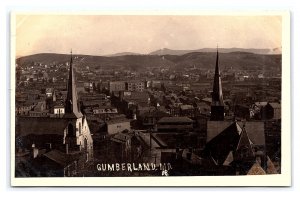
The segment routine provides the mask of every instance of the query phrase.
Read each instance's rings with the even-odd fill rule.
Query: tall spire
[[[73,70],[73,65],[72,50],[71,52],[70,65],[68,82],[67,85],[68,90],[67,94],[65,112],[65,117],[70,118],[79,118],[83,116],[81,112],[80,112],[78,108],[77,97],[77,93],[76,89],[75,78]]]
[[[217,54],[216,59],[215,72],[213,86],[212,98],[211,109],[211,120],[224,120],[224,103],[223,99],[222,86],[219,68],[219,61],[218,46],[217,49]]]

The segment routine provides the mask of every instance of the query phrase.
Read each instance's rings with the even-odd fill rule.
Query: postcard
[[[11,12],[11,186],[291,186],[290,67],[290,24],[289,11],[229,12],[179,12],[81,12],[77,13],[59,12]]]

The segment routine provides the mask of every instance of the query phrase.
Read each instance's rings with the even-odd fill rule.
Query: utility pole
[[[151,153],[152,149],[152,129],[150,128],[149,132],[150,138],[149,136],[150,140],[150,157],[151,155],[152,151]]]

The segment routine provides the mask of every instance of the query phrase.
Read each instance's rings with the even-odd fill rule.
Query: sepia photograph
[[[289,12],[232,12],[122,13],[48,13],[12,12],[11,17],[11,101],[11,181],[14,186],[110,186],[196,186],[205,185],[216,186],[291,185],[290,149],[289,90]]]

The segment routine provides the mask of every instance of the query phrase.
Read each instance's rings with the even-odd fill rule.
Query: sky
[[[40,53],[70,53],[71,49],[75,54],[98,55],[106,55],[124,52],[132,52],[146,54],[159,49],[166,48],[180,50],[189,50],[205,48],[213,48],[218,45],[221,48],[230,48],[234,47],[243,48],[267,48],[271,49],[281,47],[282,25],[282,21],[281,16],[270,15],[240,16],[186,15],[56,15],[53,14],[49,15],[16,15],[15,28],[16,38],[16,57]]]

